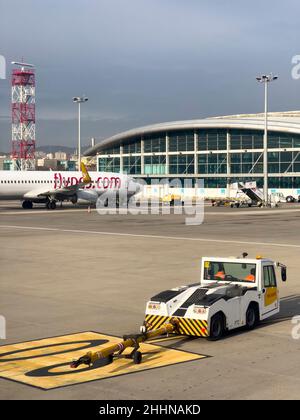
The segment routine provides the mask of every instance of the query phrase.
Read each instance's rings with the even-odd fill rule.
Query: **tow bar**
[[[128,335],[124,335],[121,342],[102,349],[101,351],[93,352],[89,352],[84,355],[70,364],[70,368],[76,368],[83,364],[90,366],[95,362],[100,359],[106,358],[112,363],[114,358],[119,356],[123,353],[126,348],[132,347],[133,351],[125,357],[132,359],[135,364],[140,364],[142,360],[142,354],[139,350],[140,346],[140,343],[144,342],[155,337],[171,333],[177,333],[178,322],[176,319],[172,319],[167,323],[160,328],[156,330],[151,330],[147,332],[143,332],[139,334]]]

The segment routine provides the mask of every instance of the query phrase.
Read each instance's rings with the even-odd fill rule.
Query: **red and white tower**
[[[12,152],[13,166],[15,170],[35,170],[35,77],[34,66],[30,64],[17,62],[13,62],[11,63],[19,67],[13,69],[11,82],[12,90]]]

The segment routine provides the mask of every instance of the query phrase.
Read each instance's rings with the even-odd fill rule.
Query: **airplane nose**
[[[134,180],[135,184],[136,191],[137,193],[140,192],[142,189],[142,185],[139,183],[135,181]]]
[[[136,180],[132,178],[131,178],[128,183],[128,191],[135,193],[135,194],[141,191],[142,187],[142,185]]]

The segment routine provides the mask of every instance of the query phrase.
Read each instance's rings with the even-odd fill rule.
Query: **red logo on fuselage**
[[[116,176],[106,177],[98,177],[95,179],[92,178],[92,183],[83,186],[80,188],[89,189],[121,189],[121,178]],[[66,177],[60,173],[54,172],[54,189],[59,189],[61,188],[75,186],[83,182],[83,177],[70,176]]]

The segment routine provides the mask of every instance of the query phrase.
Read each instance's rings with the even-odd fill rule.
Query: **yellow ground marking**
[[[175,335],[169,335],[171,336],[160,338],[155,338],[148,341],[146,342],[149,344],[156,344],[156,343],[168,341],[173,340],[181,340],[185,338],[187,338],[187,336]]]
[[[88,351],[93,351],[121,341],[120,337],[115,337],[94,332],[83,332],[74,334],[2,346],[0,348],[0,377],[12,380],[44,389],[48,389],[108,378],[131,373],[138,372],[179,363],[198,360],[207,356],[145,343],[140,344],[143,355],[142,363],[136,366],[131,359],[118,358],[108,365],[106,360],[97,361],[91,368],[84,365],[72,370],[69,366],[71,361],[83,355]],[[125,354],[129,354],[133,349],[126,349]]]

